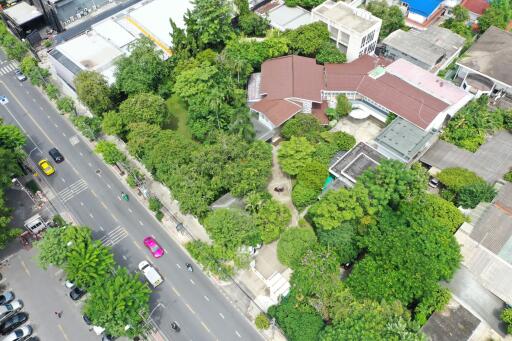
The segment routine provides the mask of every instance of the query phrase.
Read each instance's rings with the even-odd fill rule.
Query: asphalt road
[[[59,211],[68,211],[77,223],[91,227],[94,237],[112,247],[117,262],[136,272],[139,261],[147,258],[159,271],[166,280],[152,294],[152,309],[151,318],[168,340],[261,340],[261,336],[246,319],[231,304],[206,276],[197,269],[192,273],[185,271],[184,264],[192,261],[169,236],[151,214],[135,198],[126,203],[120,199],[120,192],[129,190],[76,133],[70,123],[53,108],[45,97],[27,81],[22,83],[16,80],[12,72],[7,72],[5,57],[0,54],[0,94],[10,99],[8,104],[0,106],[0,113],[5,123],[19,125],[29,137],[26,150],[34,165],[42,158],[50,159],[47,150],[56,146],[66,158],[60,165],[52,162],[57,172],[48,178],[40,174],[40,180],[46,182],[55,194],[55,198],[50,198]],[[159,260],[153,259],[142,243],[143,237],[153,235],[167,252]],[[181,328],[181,333],[174,333],[170,327],[170,321],[177,321]]]

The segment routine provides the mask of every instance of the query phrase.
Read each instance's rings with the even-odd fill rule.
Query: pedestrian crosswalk
[[[18,63],[14,61],[12,61],[4,64],[0,64],[0,76],[3,75],[13,72],[18,66]]]
[[[118,243],[128,236],[128,233],[124,227],[118,226],[104,236],[100,239],[103,245],[111,247],[112,246]]]
[[[74,197],[81,192],[88,189],[88,186],[84,179],[80,179],[64,189],[59,192],[58,195],[63,202],[66,202]]]

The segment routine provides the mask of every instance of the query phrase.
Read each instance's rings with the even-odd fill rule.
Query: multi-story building
[[[336,46],[345,53],[349,62],[356,59],[365,54],[373,54],[377,43],[382,21],[364,9],[352,7],[344,2],[334,2],[329,0],[312,9],[312,21],[321,21],[327,24],[331,38],[336,42]]]

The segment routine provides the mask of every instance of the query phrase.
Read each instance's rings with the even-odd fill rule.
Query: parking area
[[[35,248],[22,246],[19,240],[13,240],[5,249],[0,251],[0,271],[2,278],[0,285],[0,292],[11,291],[15,293],[15,300],[20,300],[23,304],[23,311],[29,315],[29,320],[23,325],[30,325],[33,330],[32,335],[43,341],[88,341],[101,340],[83,321],[80,311],[80,302],[73,301],[69,296],[69,289],[64,286],[65,277],[63,271],[52,267],[45,271],[37,265],[36,258],[37,252]],[[30,199],[27,194],[20,190],[8,190],[6,197],[7,205],[14,208],[11,226],[23,226],[23,221],[36,213],[46,214],[47,208],[36,212]]]

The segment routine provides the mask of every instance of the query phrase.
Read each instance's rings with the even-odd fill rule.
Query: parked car
[[[19,341],[23,340],[32,334],[32,327],[29,325],[17,329],[3,339],[3,341]]]
[[[158,244],[154,238],[150,236],[144,238],[144,244],[150,251],[155,258],[159,258],[164,255],[164,251],[162,247]]]
[[[3,336],[11,332],[23,324],[27,321],[29,316],[27,313],[23,312],[19,312],[19,313],[13,315],[6,319],[0,326],[0,334],[1,332]]]
[[[92,322],[87,315],[84,314],[82,317],[83,317],[84,322],[88,325],[92,325]]]
[[[53,167],[50,162],[45,159],[41,159],[38,164],[40,168],[44,173],[44,174],[48,176],[53,174],[55,173],[55,169]]]
[[[439,180],[433,177],[431,177],[428,184],[431,188],[437,188],[439,185]]]
[[[63,156],[59,151],[57,148],[53,148],[49,150],[49,154],[53,159],[56,163],[60,163],[60,162],[64,161],[64,157]]]
[[[78,287],[76,287],[70,291],[69,295],[72,300],[76,301],[78,300],[85,295],[86,291]]]
[[[107,334],[103,334],[102,339],[102,341],[113,341],[116,339],[112,336]]]
[[[8,98],[4,96],[0,96],[0,104],[5,105],[9,103],[9,102]]]
[[[3,305],[0,306],[0,320],[3,319],[11,314],[20,310],[23,308],[23,303],[19,300],[15,300],[10,303]]]
[[[20,69],[16,69],[15,72],[16,78],[21,82],[25,81],[27,78],[22,72]]]
[[[13,292],[11,291],[7,291],[0,295],[0,305],[3,305],[9,303],[13,300],[15,296]]]

